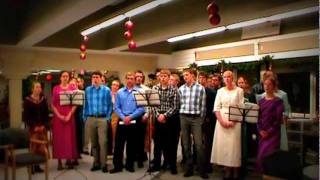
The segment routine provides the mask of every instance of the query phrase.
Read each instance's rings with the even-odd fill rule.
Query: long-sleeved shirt
[[[179,94],[176,88],[169,86],[165,88],[162,88],[160,84],[157,85],[152,88],[159,93],[160,101],[160,106],[155,108],[155,112],[156,116],[159,116],[159,114],[163,114],[167,117],[170,117],[175,114],[179,112],[180,101]]]
[[[145,112],[144,108],[141,106],[137,106],[136,101],[133,94],[134,91],[138,91],[137,87],[134,87],[134,88],[130,90],[126,87],[122,87],[117,93],[116,96],[115,107],[115,111],[122,121],[126,116],[130,116],[131,119],[133,120],[133,119],[141,117]]]
[[[88,116],[97,116],[106,115],[105,119],[110,120],[111,120],[111,115],[113,110],[112,106],[112,98],[110,89],[108,87],[101,85],[97,88],[94,85],[87,87],[85,91],[85,101],[83,111],[83,119],[86,120]]]
[[[182,85],[179,89],[180,99],[180,113],[183,114],[191,114],[204,116],[206,112],[206,97],[205,88],[196,82],[194,82],[189,88],[186,84]]]
[[[47,129],[48,128],[50,127],[49,122],[49,114],[48,105],[46,99],[42,96],[41,95],[40,100],[41,101],[37,102],[30,96],[26,97],[24,102],[23,105],[24,110],[23,113],[23,120],[30,129],[32,129],[36,126],[44,125]]]

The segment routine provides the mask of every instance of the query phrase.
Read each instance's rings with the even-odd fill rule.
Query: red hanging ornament
[[[47,74],[46,79],[47,81],[51,81],[52,79],[52,75],[51,74]]]
[[[134,23],[130,20],[129,20],[125,22],[125,26],[126,30],[130,30],[129,31],[133,29],[134,25]]]
[[[80,49],[81,52],[85,52],[86,50],[86,45],[85,44],[81,44]]]
[[[131,40],[133,35],[132,35],[131,31],[126,31],[124,34],[124,38],[127,40]]]
[[[84,42],[88,42],[89,38],[89,37],[85,35],[84,37],[83,35],[83,40]]]
[[[209,17],[209,20],[212,25],[215,26],[219,24],[221,19],[219,15],[220,14],[216,14],[212,15],[212,13]]]
[[[85,60],[86,58],[86,53],[85,52],[81,52],[80,54],[80,58],[81,60]]]
[[[129,49],[135,49],[137,46],[136,41],[135,43],[132,39],[128,44]]]
[[[217,14],[219,11],[219,9],[216,3],[214,2],[210,3],[207,7],[207,10],[209,15],[212,14]]]

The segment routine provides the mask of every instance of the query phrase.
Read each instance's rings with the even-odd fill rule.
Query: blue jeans
[[[203,118],[201,117],[191,116],[183,114],[181,114],[180,117],[182,138],[184,150],[184,152],[186,159],[186,163],[187,171],[193,171],[193,160],[191,148],[192,143],[191,136],[192,133],[193,137],[197,155],[197,165],[199,169],[200,174],[205,173],[206,173],[205,162],[205,154],[203,136],[202,130]]]

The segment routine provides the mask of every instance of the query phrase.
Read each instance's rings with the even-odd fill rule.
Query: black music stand
[[[255,104],[251,103],[245,103],[244,106],[229,106],[229,111],[228,116],[229,114],[229,120],[232,121],[239,123],[241,123],[241,129],[240,133],[241,137],[241,143],[243,146],[244,142],[245,144],[242,132],[243,128],[245,128],[244,124],[246,123],[244,122],[253,123],[257,123],[259,112],[259,106]],[[244,167],[246,163],[245,164],[246,160],[245,157],[242,156],[242,162],[243,166],[241,167]],[[241,176],[245,176],[245,172],[244,174]]]
[[[135,98],[137,105],[138,106],[142,106],[146,108],[147,108],[148,112],[149,130],[149,143],[151,147],[151,132],[152,126],[151,128],[152,118],[153,108],[154,107],[160,106],[160,98],[158,92],[153,90],[147,90],[143,91],[137,91],[133,94]],[[147,171],[151,169],[151,149],[150,147],[149,154],[148,165],[148,169],[142,177],[138,178],[138,180],[140,180],[149,175],[150,176],[155,177],[157,176],[150,171],[149,172]]]
[[[84,99],[84,91],[78,90],[74,91],[66,91],[59,94],[60,101],[60,105],[62,106],[67,105],[72,105],[74,106],[79,105],[83,105]],[[79,174],[85,179],[88,179],[86,175],[79,170],[74,166],[74,168],[72,169],[62,169],[64,170],[53,178],[56,179],[57,179],[66,173],[70,170],[74,170]],[[51,139],[53,138],[51,137],[50,137]]]

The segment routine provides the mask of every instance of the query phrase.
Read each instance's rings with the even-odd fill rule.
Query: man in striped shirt
[[[193,161],[191,149],[191,134],[193,135],[197,156],[197,165],[199,169],[200,176],[205,179],[209,178],[208,177],[206,170],[204,145],[202,139],[202,126],[204,118],[206,111],[206,97],[205,88],[196,82],[197,72],[193,69],[185,69],[183,73],[185,84],[179,88],[180,100],[180,114],[181,126],[182,138],[184,149],[184,153],[186,157],[186,171],[183,177],[189,177],[193,175]]]
[[[155,108],[155,123],[154,146],[154,164],[149,171],[159,171],[161,162],[161,153],[164,157],[164,168],[167,162],[170,166],[171,174],[177,174],[176,162],[177,156],[177,148],[179,139],[180,123],[178,117],[177,119],[178,114],[180,101],[178,92],[176,88],[169,85],[169,78],[171,74],[169,70],[160,70],[160,83],[153,87],[153,90],[159,93],[160,101],[160,106]]]
[[[111,92],[109,88],[101,84],[102,72],[96,71],[91,74],[92,85],[86,88],[85,93],[85,101],[83,113],[84,119],[87,121],[91,139],[94,161],[91,171],[95,171],[101,168],[104,173],[108,171],[106,163],[107,149],[107,121],[111,121],[112,105],[112,101]]]

